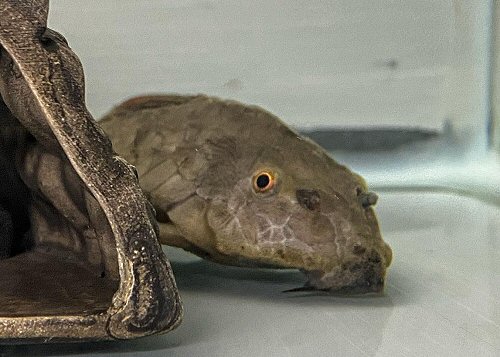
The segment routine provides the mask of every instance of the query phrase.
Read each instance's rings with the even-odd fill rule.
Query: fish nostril
[[[378,195],[373,192],[360,192],[362,193],[358,193],[358,198],[362,206],[365,208],[372,206],[376,204],[378,200]]]
[[[366,252],[366,248],[365,248],[359,244],[355,244],[353,248],[353,253],[356,255],[361,255],[365,253]]]
[[[300,189],[296,191],[296,198],[300,205],[310,210],[318,210],[320,206],[320,197],[319,193],[315,190],[307,189]]]

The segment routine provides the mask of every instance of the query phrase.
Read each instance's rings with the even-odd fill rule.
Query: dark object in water
[[[375,128],[371,129],[332,129],[302,130],[301,133],[316,142],[328,151],[375,151],[394,150],[406,145],[416,142],[431,140],[439,137],[439,132],[430,130],[422,129],[394,128]]]
[[[0,306],[0,343],[119,339],[131,338],[170,330],[180,322],[182,310],[171,269],[156,239],[157,227],[152,210],[139,187],[134,169],[112,151],[110,142],[85,109],[82,67],[61,35],[46,28],[48,1],[28,1],[5,0],[0,2]]]

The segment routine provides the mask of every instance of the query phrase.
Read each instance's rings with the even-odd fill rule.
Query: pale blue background
[[[64,34],[84,64],[89,108],[97,118],[129,96],[154,92],[205,93],[261,105],[296,127],[416,127],[442,130],[444,121],[451,130],[442,142],[405,148],[389,153],[335,153],[336,157],[362,173],[381,196],[377,207],[384,239],[393,247],[394,261],[388,276],[388,285],[384,296],[368,297],[300,296],[280,292],[303,284],[303,276],[296,272],[259,271],[224,267],[202,261],[179,251],[168,248],[186,311],[184,323],[174,332],[133,342],[45,346],[18,346],[0,350],[0,355],[69,355],[199,356],[500,356],[500,216],[499,169],[496,154],[486,149],[486,126],[489,110],[491,1],[471,0],[242,1],[187,1],[51,1],[50,26]],[[459,193],[481,198],[484,202],[444,192]]]

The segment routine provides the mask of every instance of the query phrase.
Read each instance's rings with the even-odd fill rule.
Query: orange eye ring
[[[266,192],[270,190],[274,187],[275,183],[275,179],[274,175],[269,172],[265,171],[261,171],[254,175],[253,180],[253,187],[256,192],[262,192],[260,193]]]

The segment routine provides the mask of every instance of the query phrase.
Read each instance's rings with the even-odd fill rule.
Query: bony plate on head
[[[84,101],[84,80],[81,64],[62,36],[46,27],[48,1],[39,0],[26,2],[7,0],[0,2],[0,280],[0,343],[126,339],[168,331],[179,324],[182,314],[182,308],[170,266],[156,238],[157,230],[153,211],[139,187],[133,168],[113,152],[109,141],[87,111]]]

